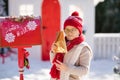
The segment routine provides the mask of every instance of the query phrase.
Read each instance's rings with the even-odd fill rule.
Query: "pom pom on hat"
[[[76,11],[72,13],[71,16],[79,16],[79,13]]]
[[[70,16],[65,20],[64,24],[64,28],[65,30],[66,26],[72,26],[78,29],[80,34],[82,34],[82,18],[79,17],[79,13],[76,11],[75,11],[70,15],[72,16]]]

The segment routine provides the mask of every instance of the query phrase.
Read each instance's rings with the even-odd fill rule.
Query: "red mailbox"
[[[22,46],[28,46],[41,44],[41,35],[39,34],[41,34],[40,30],[41,32],[40,27],[40,18],[33,18],[27,17],[23,17],[23,20],[22,17],[20,21],[19,18],[4,18],[0,19],[0,47],[7,47]]]
[[[0,47],[14,47],[18,48],[18,63],[20,76],[20,80],[21,80],[25,79],[23,77],[24,68],[23,70],[24,67],[29,68],[29,63],[28,58],[27,58],[29,54],[24,48],[29,47],[33,45],[40,45],[41,43],[41,37],[40,33],[41,35],[40,24],[40,18],[35,18],[27,16],[23,16],[21,17],[16,17],[4,18],[0,18]]]

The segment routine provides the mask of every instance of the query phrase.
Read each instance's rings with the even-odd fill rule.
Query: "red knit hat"
[[[82,31],[82,20],[79,16],[79,13],[76,11],[72,13],[71,16],[70,16],[65,20],[64,24],[64,28],[65,30],[66,26],[69,26],[67,25],[72,26],[78,29],[81,35]]]

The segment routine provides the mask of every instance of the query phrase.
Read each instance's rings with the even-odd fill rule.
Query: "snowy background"
[[[115,64],[115,63],[112,59],[110,60],[92,60],[91,67],[89,75],[89,80],[120,80],[120,74],[119,76],[114,74],[113,72],[113,68]],[[25,68],[24,71],[25,69],[24,74],[24,80],[50,80],[49,70],[50,70],[51,65],[49,61],[43,61],[39,60],[36,58],[29,57],[30,64],[30,68],[29,70]],[[5,63],[3,64],[2,65],[2,60],[0,57],[0,80],[19,80],[18,64],[17,63],[17,55],[11,55],[11,57],[5,59]]]

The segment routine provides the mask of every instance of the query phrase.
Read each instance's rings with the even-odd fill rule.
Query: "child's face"
[[[77,37],[79,37],[79,33],[80,34],[78,30],[78,29],[73,26],[66,26],[65,30],[64,31],[66,36],[68,40],[72,40]]]

